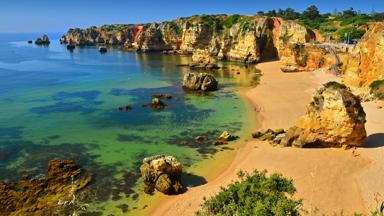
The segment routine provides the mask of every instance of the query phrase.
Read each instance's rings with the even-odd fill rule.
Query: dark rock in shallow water
[[[184,189],[181,183],[182,166],[175,157],[171,156],[158,155],[152,157],[144,158],[143,163],[140,168],[141,174],[145,183],[146,187],[144,191],[147,193],[151,193],[155,189],[165,194],[176,194],[183,193]]]
[[[187,90],[199,91],[212,91],[217,90],[218,83],[213,75],[205,73],[187,73],[184,75],[183,82],[183,88]]]
[[[160,110],[165,108],[166,105],[159,99],[157,98],[153,98],[151,103],[150,106],[152,108],[156,110]]]
[[[119,107],[118,110],[118,111],[123,112],[127,112],[133,109],[132,108],[130,105],[126,105],[128,106]]]
[[[100,53],[104,53],[107,52],[107,48],[105,47],[99,47],[99,49],[98,49]]]
[[[34,42],[31,40],[29,40],[28,43],[31,44]]]
[[[75,49],[75,45],[71,44],[69,44],[66,46],[67,50],[71,50],[71,51]]]
[[[47,35],[43,35],[42,37],[38,38],[35,42],[36,45],[46,45],[50,44],[50,41]]]
[[[151,97],[161,99],[167,99],[168,100],[172,99],[172,96],[167,94],[156,94]]]

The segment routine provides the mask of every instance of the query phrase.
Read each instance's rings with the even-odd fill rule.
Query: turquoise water
[[[93,195],[89,202],[92,210],[107,215],[111,212],[123,212],[117,207],[120,202],[128,203],[128,211],[138,208],[135,204],[143,195],[140,190],[138,167],[144,157],[159,154],[175,155],[187,169],[193,164],[210,157],[224,148],[214,146],[208,142],[198,143],[192,139],[198,135],[208,135],[210,141],[214,139],[225,129],[236,135],[245,129],[248,119],[246,103],[235,93],[240,89],[255,85],[258,79],[254,67],[247,67],[237,64],[224,64],[225,68],[214,73],[219,82],[219,91],[207,94],[184,92],[181,87],[183,74],[190,68],[176,66],[191,61],[189,56],[164,55],[157,53],[139,54],[110,49],[106,54],[100,54],[95,47],[86,47],[69,52],[58,41],[59,34],[51,34],[51,45],[44,47],[28,44],[27,40],[35,39],[40,34],[0,34],[0,181],[16,181],[21,174],[27,173],[30,177],[45,173],[47,161],[53,159],[74,159],[83,167],[94,174]],[[167,105],[164,110],[156,111],[142,105],[150,103],[153,94],[172,94],[173,99],[164,101]],[[130,105],[134,108],[128,112],[119,112],[117,107]]]

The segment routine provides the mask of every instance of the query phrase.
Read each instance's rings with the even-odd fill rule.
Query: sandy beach
[[[381,193],[384,200],[384,109],[377,109],[377,102],[363,103],[367,117],[366,127],[368,135],[366,148],[351,149],[347,150],[330,148],[314,149],[306,149],[274,147],[265,142],[257,141],[250,141],[238,149],[233,160],[225,171],[207,183],[190,189],[182,195],[166,197],[151,211],[151,215],[192,215],[198,209],[204,198],[215,194],[220,190],[220,186],[224,186],[236,179],[236,173],[240,170],[251,172],[255,169],[261,170],[266,169],[269,173],[276,172],[282,173],[285,177],[292,178],[297,189],[296,197],[303,200],[303,210],[306,215],[338,214],[342,213],[349,215],[355,212],[368,213],[375,207],[375,193]],[[331,80],[339,80],[335,76],[322,72],[282,73],[279,68],[279,62],[266,62],[257,66],[263,73],[260,84],[247,92],[247,97],[257,113],[257,120],[261,124],[258,129],[275,128],[287,128],[293,125],[297,118],[304,114],[306,105],[310,102],[312,94],[322,84]]]

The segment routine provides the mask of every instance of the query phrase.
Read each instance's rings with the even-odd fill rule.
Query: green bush
[[[240,171],[238,174],[240,181],[234,182],[224,189],[224,186],[218,194],[204,201],[201,211],[196,212],[196,215],[200,216],[211,215],[252,215],[275,216],[299,215],[299,209],[301,205],[301,200],[296,200],[291,197],[296,191],[292,181],[285,178],[280,174],[273,174],[269,177],[266,175],[267,171],[254,171],[251,175]]]
[[[233,15],[232,15],[227,18],[223,23],[223,24],[226,28],[230,28],[235,24],[239,22],[242,18],[242,16],[237,14]]]
[[[324,87],[329,88],[336,89],[334,90],[341,89],[347,89],[348,87],[346,85],[339,83],[335,81],[331,81],[326,83],[325,82]]]
[[[371,94],[372,94],[379,99],[382,100],[384,99],[384,80],[377,80],[373,82],[370,85],[370,90]]]
[[[364,35],[366,31],[365,30],[357,29],[353,27],[346,27],[341,29],[340,29],[336,32],[339,37],[340,37],[340,41],[344,41],[348,38],[345,37],[346,32],[347,33],[349,34],[349,39],[351,40],[355,39],[359,39]]]

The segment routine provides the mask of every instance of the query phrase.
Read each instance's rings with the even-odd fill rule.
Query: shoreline
[[[251,132],[257,123],[250,120],[245,120],[246,124],[243,130],[236,134],[236,135],[240,136],[240,140],[235,141],[230,143],[224,146],[231,148],[223,151],[218,152],[210,158],[204,159],[198,163],[194,164],[186,170],[184,172],[195,174],[204,178],[208,182],[212,181],[221,175],[231,164],[238,153],[239,150],[243,148],[251,137]],[[143,199],[139,199],[138,204],[140,206],[149,206],[145,209],[141,209],[129,212],[129,215],[143,216],[152,215],[160,215],[156,213],[158,206],[165,202],[168,202],[168,199],[176,198],[180,195],[165,195],[157,191],[154,195],[148,195],[144,193],[147,196]],[[254,110],[252,105],[249,100],[246,94],[248,90],[241,89],[234,92],[241,98],[242,102],[246,108],[247,119],[255,119],[257,114]],[[195,186],[191,188],[195,188]]]
[[[150,212],[150,215],[193,215],[198,209],[204,197],[208,197],[218,192],[221,186],[225,186],[236,179],[236,174],[240,169],[250,172],[256,169],[262,170],[266,169],[269,173],[276,172],[282,173],[285,177],[292,178],[297,189],[295,197],[304,199],[303,204],[304,214],[317,215],[339,213],[351,214],[358,212],[365,214],[372,210],[371,204],[375,200],[370,200],[373,190],[378,190],[384,186],[374,174],[380,169],[384,170],[384,166],[378,164],[376,160],[384,160],[378,152],[372,152],[372,148],[361,148],[353,150],[347,150],[330,148],[322,149],[306,149],[274,147],[265,142],[259,141],[248,141],[237,150],[235,156],[228,167],[216,178],[203,185],[192,188],[182,195],[167,197],[159,201]],[[268,62],[256,65],[263,73],[260,84],[246,92],[247,98],[257,113],[256,120],[261,123],[257,129],[276,128],[289,128],[305,111],[306,105],[310,102],[313,92],[325,82],[339,79],[335,76],[321,72],[281,73],[279,67],[279,62]],[[371,106],[367,111],[367,134],[372,134],[373,129],[380,131],[383,127],[382,121],[376,121],[376,125],[369,126],[370,118],[376,117],[369,115],[375,109]],[[372,155],[376,155],[376,159],[372,159]],[[370,188],[373,184],[376,188]],[[379,149],[384,152],[383,148]]]

